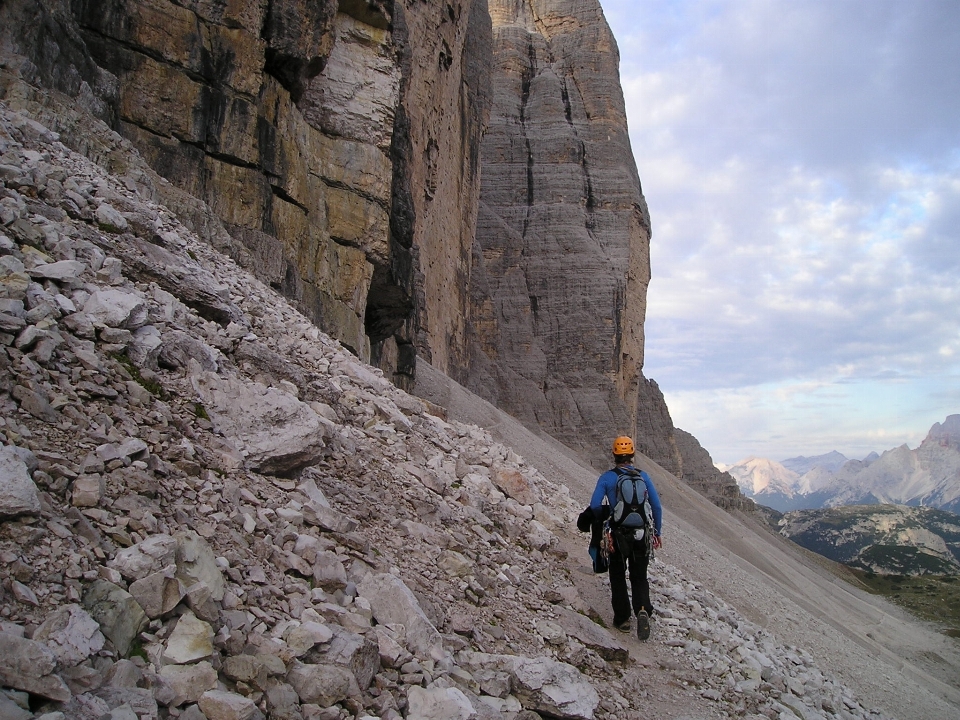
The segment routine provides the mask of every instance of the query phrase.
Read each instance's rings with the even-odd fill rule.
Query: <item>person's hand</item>
[[[662,539],[660,535],[654,535],[653,540],[653,549],[662,549]]]

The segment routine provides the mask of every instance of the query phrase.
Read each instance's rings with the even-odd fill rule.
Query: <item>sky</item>
[[[675,425],[695,435],[719,465],[755,456],[776,460],[838,451],[855,459],[905,444],[915,449],[934,423],[960,411],[960,0],[599,0],[620,48],[622,83],[633,150],[652,219],[652,280],[648,290],[644,374],[660,385]]]

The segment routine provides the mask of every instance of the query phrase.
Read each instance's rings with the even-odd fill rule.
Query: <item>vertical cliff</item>
[[[443,366],[464,356],[468,277],[478,195],[479,147],[488,97],[490,22],[485,0],[439,2],[364,0],[106,0],[10,1],[0,6],[0,47],[17,73],[29,82],[63,92],[130,141],[173,188],[206,203],[221,221],[216,228],[196,213],[197,231],[280,290],[319,325],[365,359],[373,359],[408,386],[416,349]],[[164,201],[176,204],[175,191],[161,186]],[[82,146],[82,128],[64,139]],[[461,281],[447,284],[448,271]]]
[[[649,277],[650,222],[630,148],[618,70],[618,52],[597,0],[475,0],[51,0],[8,0],[0,6],[0,46],[6,71],[37,87],[60,91],[132,143],[164,182],[144,183],[207,240],[276,288],[325,331],[410,389],[417,355],[518,417],[601,463],[611,435],[633,433],[641,450],[678,476],[683,470],[668,411],[656,384],[643,377],[643,326]],[[67,144],[85,150],[84,127],[50,118]]]
[[[465,328],[472,247],[479,195],[480,143],[490,104],[491,27],[486,0],[431,2],[413,1],[393,4],[393,31],[401,73],[401,96],[394,125],[391,158],[393,165],[393,196],[390,221],[391,263],[375,270],[367,312],[367,330],[373,343],[374,359],[386,370],[395,369],[394,379],[404,388],[411,387],[418,354],[443,372],[463,366],[466,349]]]
[[[471,363],[461,380],[473,390],[532,426],[536,426],[599,462],[606,462],[608,440],[618,433],[636,434],[640,448],[677,475],[681,468],[668,411],[656,385],[643,377],[643,325],[650,272],[649,249],[650,221],[630,146],[619,75],[617,46],[596,0],[490,0],[494,37],[493,108],[481,149],[483,175],[471,291]]]

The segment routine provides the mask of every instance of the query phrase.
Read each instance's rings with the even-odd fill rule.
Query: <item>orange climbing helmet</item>
[[[633,455],[635,452],[634,444],[631,438],[626,436],[619,436],[614,440],[612,448],[614,455]]]

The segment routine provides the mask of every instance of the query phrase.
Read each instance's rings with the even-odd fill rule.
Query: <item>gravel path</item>
[[[946,720],[960,717],[960,644],[887,602],[859,590],[826,571],[803,550],[766,529],[757,517],[724,512],[653,463],[642,458],[636,463],[652,474],[665,508],[664,547],[651,569],[654,603],[672,618],[658,618],[650,642],[615,633],[629,650],[634,661],[625,672],[624,685],[644,694],[647,717],[683,720],[722,717],[759,717],[731,700],[738,695],[712,692],[715,668],[702,668],[704,658],[716,656],[721,643],[686,646],[670,622],[697,625],[689,609],[691,595],[738,618],[744,635],[760,638],[767,653],[807,657],[806,675],[842,689],[839,694],[879,717],[906,720]],[[598,472],[582,464],[553,439],[538,437],[512,419],[454,384],[427,365],[420,365],[417,394],[447,408],[450,417],[484,426],[503,442],[513,447],[544,474],[561,477],[574,497],[586,505]],[[573,528],[562,538],[581,597],[609,623],[611,612],[606,577],[592,575],[586,553],[587,538]],[[841,705],[833,716],[857,716]],[[783,718],[804,714],[804,708],[795,708]],[[708,636],[720,623],[702,625]],[[809,719],[832,716],[827,712],[809,715]]]

